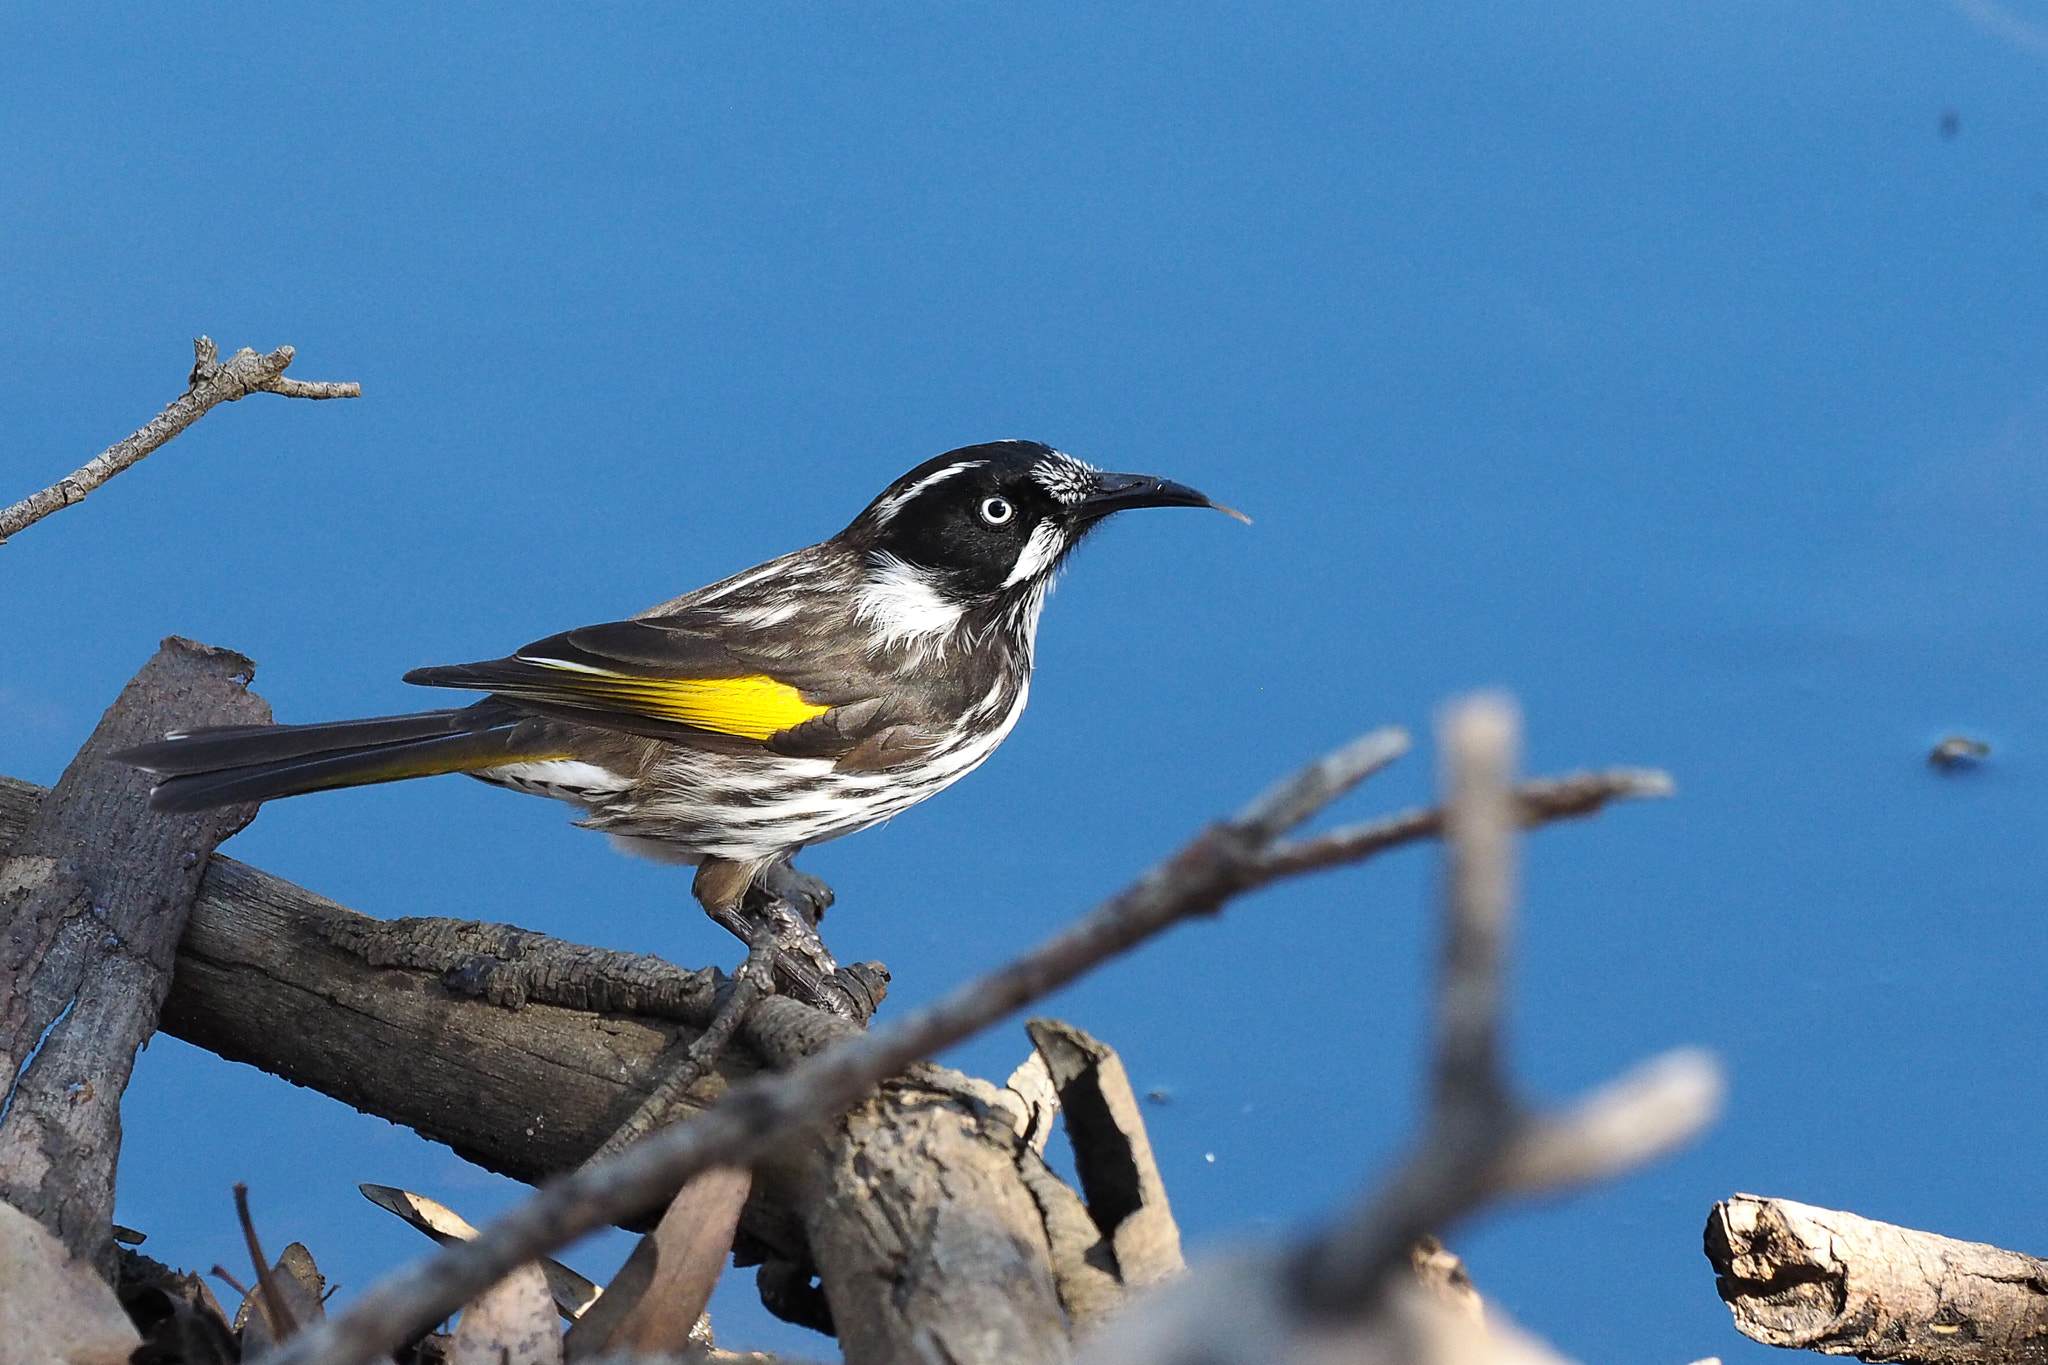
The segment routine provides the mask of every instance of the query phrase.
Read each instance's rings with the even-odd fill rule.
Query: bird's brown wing
[[[528,704],[543,713],[657,737],[718,736],[792,755],[842,758],[890,728],[902,728],[873,677],[822,675],[817,667],[798,668],[752,639],[691,629],[675,619],[635,619],[579,628],[529,644],[510,657],[478,663],[417,669],[405,674],[406,682],[487,691]]]

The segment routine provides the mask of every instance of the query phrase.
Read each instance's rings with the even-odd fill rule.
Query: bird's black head
[[[1048,446],[1032,441],[1007,440],[960,448],[931,459],[894,481],[838,538],[885,570],[913,575],[950,601],[963,604],[1043,590],[1068,552],[1103,518],[1129,508],[1163,506],[1219,507],[1198,490],[1160,478],[1103,472]]]

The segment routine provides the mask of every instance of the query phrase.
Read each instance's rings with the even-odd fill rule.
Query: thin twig
[[[283,1297],[261,1245],[249,1210],[248,1189],[245,1183],[238,1182],[232,1187],[239,1221],[255,1271],[258,1293],[258,1303],[267,1321],[273,1342],[281,1342],[295,1333],[298,1326]]]
[[[1443,813],[1440,808],[1418,808],[1369,822],[1345,826],[1308,839],[1278,842],[1260,860],[1260,871],[1268,878],[1284,877],[1361,860],[1388,848],[1436,836],[1442,832]],[[1658,770],[1615,769],[1527,781],[1513,791],[1523,827],[1594,814],[1612,800],[1668,797],[1675,790],[1670,775]]]
[[[776,936],[771,926],[758,927],[747,958],[723,992],[710,1023],[628,1119],[591,1155],[590,1162],[602,1161],[619,1152],[668,1121],[684,1093],[715,1066],[728,1044],[758,1000],[775,991]]]
[[[237,400],[256,391],[309,399],[351,398],[361,396],[359,383],[303,382],[283,376],[292,361],[294,349],[286,345],[264,356],[246,347],[222,363],[212,340],[202,336],[194,341],[195,358],[186,393],[171,402],[153,421],[103,452],[67,478],[0,511],[0,544],[47,515],[80,501],[99,486],[129,468],[182,432],[218,403]]]
[[[1227,821],[1211,827],[1140,881],[1025,955],[896,1023],[809,1058],[784,1074],[764,1076],[732,1088],[721,1101],[688,1123],[664,1128],[607,1161],[588,1165],[547,1185],[469,1242],[443,1251],[378,1283],[348,1310],[295,1336],[267,1365],[364,1365],[395,1348],[422,1324],[438,1321],[517,1266],[619,1218],[636,1215],[668,1198],[688,1179],[716,1165],[750,1165],[791,1131],[846,1111],[882,1080],[980,1030],[1183,919],[1216,912],[1227,900],[1288,873],[1269,871],[1264,862],[1274,839],[1313,815],[1347,786],[1346,773],[1371,771],[1363,756],[1390,762],[1406,741],[1396,732],[1382,731],[1309,768]],[[1361,848],[1359,859],[1393,845],[1381,843]]]

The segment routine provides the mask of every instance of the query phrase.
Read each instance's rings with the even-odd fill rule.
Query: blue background
[[[2048,468],[2048,4],[1902,2],[1146,5],[288,6],[0,15],[0,299],[4,502],[63,476],[179,392],[190,337],[299,350],[298,377],[362,381],[361,401],[315,405],[261,396],[218,411],[137,469],[0,550],[0,771],[48,783],[166,632],[243,649],[285,721],[421,708],[405,668],[488,657],[569,625],[613,618],[834,531],[898,472],[946,447],[1012,434],[1199,486],[1257,519],[1157,512],[1122,518],[1081,553],[1046,616],[1032,710],[988,767],[923,808],[807,858],[840,892],[833,943],[895,969],[894,1012],[1033,942],[1298,762],[1380,722],[1426,727],[1445,696],[1496,683],[1524,699],[1532,769],[1662,764],[1681,795],[1533,837],[1515,997],[1514,1055],[1535,1093],[1560,1099],[1668,1045],[1712,1046],[1734,1078],[1726,1119],[1685,1155],[1579,1198],[1497,1213],[1452,1235],[1486,1293],[1585,1361],[1766,1360],[1730,1328],[1697,1241],[1710,1202],[1738,1189],[1779,1195],[2043,1252],[2043,830],[2048,827]],[[1386,1164],[1415,1125],[1436,855],[1416,850],[1250,898],[1103,970],[1049,1006],[1121,1048],[1142,1090],[1179,1219],[1194,1249],[1303,1229]],[[481,1218],[518,1191],[389,1125],[165,1038],[142,1058],[128,1106],[119,1213],[172,1263],[239,1263],[227,1185],[244,1178],[271,1243],[303,1238],[347,1296],[425,1246],[353,1192],[365,1180],[419,1188]],[[547,804],[448,779],[278,803],[229,851],[370,913],[482,916],[694,963],[735,957],[674,871],[619,858]],[[716,1304],[727,1344],[829,1349],[762,1314],[742,1277]],[[1428,747],[1341,808],[1353,818],[1427,798]],[[1943,778],[1923,758],[1952,729],[1994,744],[1982,770]],[[1000,1079],[1027,1047],[1008,1025],[953,1058]],[[624,1246],[616,1236],[569,1258],[600,1274]]]

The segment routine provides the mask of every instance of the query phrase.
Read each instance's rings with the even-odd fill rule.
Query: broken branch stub
[[[1738,1194],[1712,1207],[1704,1237],[1704,1251],[1717,1273],[1717,1290],[1745,1335],[1769,1345],[1920,1365],[2035,1365],[2048,1359],[2048,1261],[1983,1244],[1963,1241],[1785,1200]]]
[[[1117,1052],[1080,1029],[1052,1018],[1034,1018],[1025,1025],[1056,1089],[1088,1211],[1106,1243],[1114,1273],[1126,1290],[1140,1288],[1180,1274],[1185,1268],[1178,1231],[1133,1090]]]
[[[114,1172],[120,1145],[119,1105],[138,1048],[154,1031],[191,906],[215,846],[255,815],[248,804],[180,816],[148,810],[149,778],[110,756],[188,724],[261,724],[270,720],[268,704],[247,690],[254,666],[241,655],[171,637],[128,685],[0,860],[0,1065],[12,1091],[0,1129],[0,1197],[44,1223],[74,1252],[111,1274]]]

